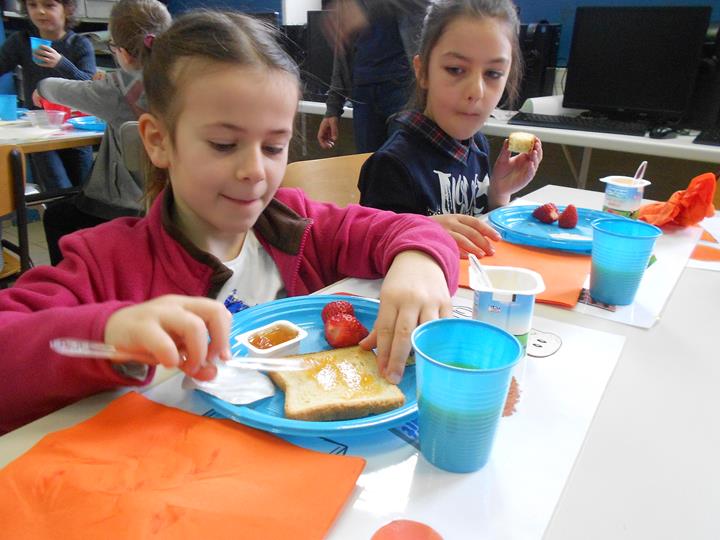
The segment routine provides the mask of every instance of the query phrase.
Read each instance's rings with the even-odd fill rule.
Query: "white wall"
[[[320,10],[322,4],[321,0],[283,0],[283,19],[282,23],[288,25],[301,25],[307,22],[306,12],[309,11]]]

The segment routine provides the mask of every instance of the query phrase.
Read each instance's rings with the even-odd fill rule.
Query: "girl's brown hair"
[[[430,4],[424,20],[418,54],[421,60],[422,78],[427,78],[429,61],[432,51],[445,30],[452,22],[461,17],[482,18],[494,18],[506,23],[512,51],[511,66],[506,85],[507,98],[510,104],[514,103],[519,94],[519,89],[522,72],[522,57],[518,38],[520,26],[516,8],[512,0],[436,0]],[[427,92],[416,81],[416,93],[411,105],[415,109],[424,110],[427,102]]]
[[[58,3],[63,5],[66,19],[65,24],[65,29],[69,29],[75,27],[78,22],[77,18],[75,17],[75,13],[77,6],[77,0],[54,0]],[[26,0],[19,0],[20,6],[20,12],[26,16],[27,14]]]
[[[181,111],[181,95],[183,82],[197,75],[197,65],[220,65],[256,67],[288,73],[297,81],[298,97],[300,90],[300,79],[298,66],[277,42],[277,30],[267,23],[239,13],[204,10],[194,10],[186,13],[175,20],[170,29],[154,40],[148,62],[144,65],[143,76],[149,111],[163,122],[173,141],[178,117]],[[150,203],[168,183],[167,172],[148,163],[146,179],[146,199]],[[200,60],[191,64],[186,60]]]
[[[171,23],[171,17],[165,5],[156,0],[120,0],[111,10],[108,28],[110,35],[116,46],[124,49],[133,57],[139,60],[141,66],[147,61],[150,49],[147,44],[152,44],[153,38],[168,29]]]

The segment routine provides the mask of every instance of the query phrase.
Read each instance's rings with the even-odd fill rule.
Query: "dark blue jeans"
[[[353,87],[352,91],[353,111],[353,128],[355,139],[355,145],[358,153],[374,152],[380,148],[387,139],[388,135],[387,117],[405,109],[412,86],[412,82],[407,80],[401,81],[394,80],[381,83]]]
[[[45,191],[49,191],[83,185],[90,172],[93,158],[91,145],[63,150],[34,153],[28,155],[31,166],[33,180]]]

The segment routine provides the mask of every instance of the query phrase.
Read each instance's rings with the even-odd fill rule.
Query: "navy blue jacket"
[[[383,146],[366,161],[362,168],[358,185],[361,195],[360,203],[365,206],[398,212],[428,215],[447,214],[462,214],[478,216],[489,211],[487,194],[490,174],[489,145],[485,136],[479,133],[471,140],[466,162],[452,156],[451,152],[432,142],[429,137],[405,125],[400,125]]]

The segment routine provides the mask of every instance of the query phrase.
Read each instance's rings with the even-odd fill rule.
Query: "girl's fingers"
[[[395,320],[397,316],[397,309],[393,306],[389,306],[387,302],[385,304],[381,303],[376,322],[373,330],[376,335],[376,343],[378,367],[380,374],[386,376],[386,371],[390,357],[390,353],[393,341],[393,336],[395,328]]]

